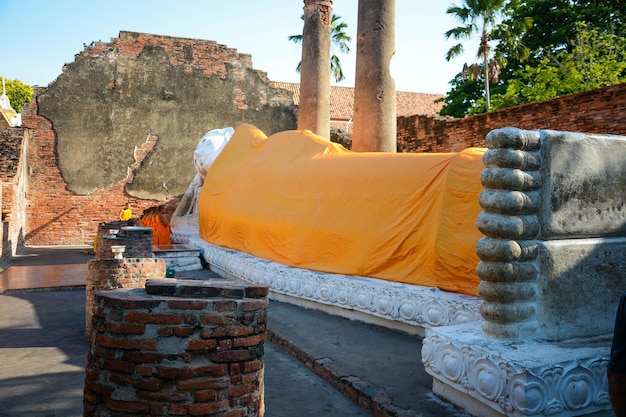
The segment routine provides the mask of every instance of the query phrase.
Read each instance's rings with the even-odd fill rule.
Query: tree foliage
[[[21,113],[21,109],[23,104],[31,102],[33,97],[33,90],[32,86],[22,83],[19,79],[11,80],[5,79],[5,84],[6,94],[12,107],[17,113]]]
[[[463,78],[460,72],[455,77],[449,84],[452,86],[450,92],[443,98],[436,100],[439,102],[443,102],[444,104],[439,114],[443,116],[450,116],[459,118],[463,117],[467,114],[467,110],[472,106],[483,97],[482,85],[477,79],[469,80]]]
[[[331,52],[332,54],[330,58],[331,74],[335,81],[339,82],[345,79],[342,69],[340,59],[334,51],[338,49],[340,52],[345,54],[350,52],[349,42],[351,41],[351,37],[347,35],[346,31],[348,27],[347,23],[341,21],[341,16],[337,15],[333,13],[331,17]],[[288,40],[298,44],[302,43],[302,34],[298,35],[292,35],[288,37]],[[301,60],[296,67],[296,71],[301,72]],[[301,15],[301,19],[305,18]]]
[[[502,68],[499,82],[492,87],[491,108],[498,109],[573,93],[624,82],[624,45],[626,41],[626,9],[621,0],[517,0],[508,2],[504,8],[502,22],[493,28],[492,37],[496,43],[494,56]],[[445,103],[464,103],[466,109],[456,108],[455,115],[480,113],[485,110],[485,98],[474,99],[470,88],[462,88],[459,83],[469,82],[455,78],[450,83],[455,87],[446,94]]]
[[[489,61],[492,51],[491,46],[492,32],[502,13],[507,0],[464,0],[460,6],[452,4],[445,12],[451,14],[459,21],[460,25],[445,32],[446,39],[467,40],[477,34],[480,39],[476,56],[481,60],[481,64],[465,65],[462,73],[463,77],[472,80],[478,79],[481,72],[484,86],[487,112],[489,110],[490,96],[489,83],[493,78],[495,82],[500,72],[499,65],[495,60]],[[459,42],[451,47],[447,52],[445,57],[448,61],[464,52],[463,42]]]
[[[528,65],[516,71],[513,79],[509,80],[505,93],[498,97],[494,97],[495,104],[493,108],[504,108],[514,105],[550,99],[619,83],[626,82],[626,38],[619,37],[613,34],[602,34],[596,29],[589,29],[585,23],[577,23],[574,36],[566,48],[548,52],[532,66]]]

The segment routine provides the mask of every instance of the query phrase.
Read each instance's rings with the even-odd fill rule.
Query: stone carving
[[[622,216],[626,203],[626,162],[624,155],[626,137],[550,131],[523,131],[512,127],[490,132],[486,139],[489,148],[484,158],[486,167],[481,177],[485,189],[479,198],[483,211],[477,219],[477,225],[485,237],[477,243],[477,253],[480,259],[477,272],[481,280],[478,292],[484,301],[480,308],[483,321],[456,326],[428,328],[423,342],[422,359],[426,370],[433,378],[433,392],[476,415],[497,416],[579,416],[610,409],[606,373],[616,304],[625,288],[626,254],[626,216]]]
[[[358,312],[396,322],[404,323],[422,328],[459,324],[478,321],[480,317],[478,310],[480,300],[476,297],[446,292],[438,289],[417,286],[370,278],[326,273],[287,266],[255,257],[245,253],[212,245],[195,235],[176,232],[176,241],[185,241],[200,248],[204,260],[224,275],[240,278],[252,283],[267,285],[272,292]]]
[[[602,335],[612,330],[615,305],[625,288],[626,253],[626,160],[623,156],[626,145],[626,137],[550,131],[524,131],[513,127],[491,131],[486,138],[489,149],[484,156],[485,169],[480,177],[485,188],[480,197],[482,211],[476,223],[485,237],[478,242],[476,250],[480,260],[476,271],[481,280],[478,293],[485,302],[479,307],[484,320],[482,326],[486,336],[503,340],[521,340],[538,337],[555,340]]]
[[[539,231],[539,222],[537,214],[541,205],[541,175],[538,171],[541,164],[539,133],[510,128],[490,132],[486,139],[489,149],[484,157],[486,168],[480,178],[486,190],[480,195],[480,204],[484,211],[477,218],[477,227],[486,236],[477,243],[477,253],[481,261],[477,267],[477,273],[482,281],[479,287],[479,293],[484,302],[480,308],[483,319],[483,330],[489,336],[506,339],[527,337],[536,333],[538,326],[536,315],[537,270],[535,263],[537,256],[537,238]]]
[[[583,415],[610,408],[606,378],[606,370],[608,351],[606,338],[593,340],[582,350],[579,344],[559,344],[536,340],[524,342],[502,342],[490,341],[482,336],[479,326],[475,324],[433,329],[428,329],[422,348],[422,360],[426,370],[434,379],[433,389],[436,394],[445,396],[453,402],[460,403],[473,414],[523,416]],[[450,397],[450,387],[457,391],[456,401]],[[460,396],[471,398],[475,401],[458,400]]]

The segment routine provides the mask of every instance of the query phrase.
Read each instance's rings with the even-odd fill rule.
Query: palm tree
[[[494,27],[501,16],[507,0],[463,0],[461,7],[453,4],[446,10],[447,14],[454,15],[462,25],[445,32],[446,39],[452,38],[456,40],[470,39],[475,34],[480,34],[480,40],[477,57],[481,59],[485,86],[486,112],[490,110],[489,79],[496,81],[500,71],[499,66],[495,60],[489,61],[491,50],[490,41]],[[458,43],[448,50],[445,57],[447,61],[462,54],[464,50],[462,43]],[[476,78],[482,69],[475,64],[469,67],[465,65],[462,75]]]
[[[342,17],[333,13],[331,19],[331,49],[334,47],[338,48],[341,53],[349,53],[350,49],[348,44],[351,40],[351,37],[346,34],[346,30],[348,26],[346,22],[340,22],[341,18]],[[345,77],[342,71],[340,60],[338,56],[333,53],[330,58],[331,70],[331,74],[337,83],[346,78]],[[298,35],[293,35],[288,37],[288,40],[298,44],[302,42],[302,34]],[[297,66],[296,71],[301,72],[301,60]],[[301,19],[305,18],[301,15]]]

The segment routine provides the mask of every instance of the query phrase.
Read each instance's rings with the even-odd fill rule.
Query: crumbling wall
[[[0,128],[0,237],[1,241],[0,248],[0,264],[9,260],[24,243],[24,229],[26,221],[25,211],[27,206],[28,174],[29,167],[27,153],[31,133],[29,129],[18,127]]]
[[[125,180],[124,191],[135,198],[163,200],[182,194],[195,175],[192,153],[199,139],[209,130],[246,123],[254,124],[267,133],[295,129],[296,120],[291,93],[270,87],[265,73],[253,69],[250,56],[210,41],[120,31],[120,36],[108,43],[98,42],[86,47],[38,97],[39,114],[51,120],[57,137],[56,142],[59,168],[69,191],[85,196],[100,188],[107,188],[120,181]],[[149,155],[136,166],[135,148],[145,145],[150,138],[157,138]]]

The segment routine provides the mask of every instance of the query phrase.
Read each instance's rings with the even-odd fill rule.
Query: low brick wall
[[[89,337],[92,328],[91,315],[96,292],[110,290],[120,288],[144,288],[146,281],[151,278],[165,278],[167,265],[164,260],[155,258],[125,258],[123,259],[96,259],[88,262],[86,282],[86,333]]]
[[[100,292],[96,295],[93,311],[94,330],[92,334],[86,369],[84,397],[84,416],[121,415],[218,415],[222,417],[255,417],[264,415],[263,391],[264,353],[268,299],[268,287],[252,285],[244,286],[231,281],[219,280],[201,281],[197,280],[158,279],[147,281],[145,289],[122,289]]]

